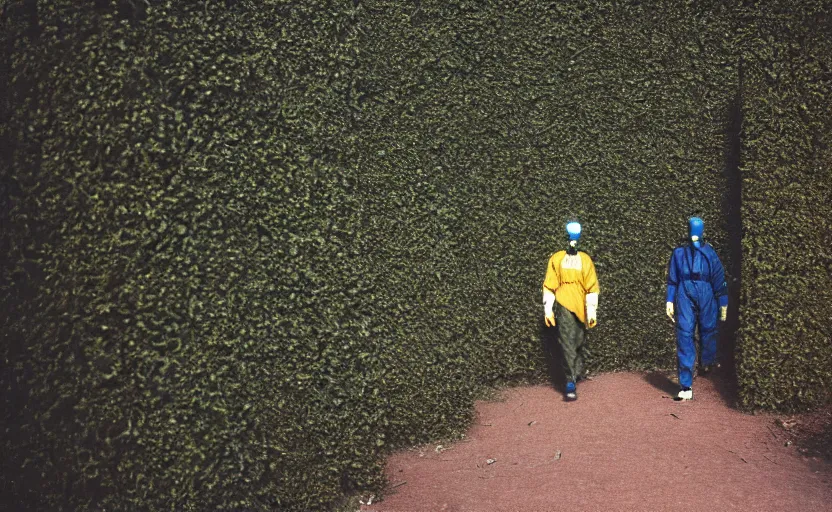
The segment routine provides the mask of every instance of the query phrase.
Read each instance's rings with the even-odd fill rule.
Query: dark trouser
[[[574,381],[583,374],[585,360],[590,356],[586,342],[586,327],[575,314],[556,302],[555,307],[555,315],[558,334],[558,341],[562,349],[564,371],[567,382]]]

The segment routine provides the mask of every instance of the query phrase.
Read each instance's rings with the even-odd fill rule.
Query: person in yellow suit
[[[569,242],[568,250],[560,250],[550,257],[543,285],[543,297],[545,322],[547,327],[558,327],[557,338],[563,353],[563,365],[566,377],[566,400],[577,400],[576,382],[583,377],[585,359],[587,355],[586,336],[586,329],[594,327],[597,323],[597,313],[599,286],[593,261],[587,253],[577,250],[577,243],[581,234],[581,225],[576,222],[571,222],[566,225]]]

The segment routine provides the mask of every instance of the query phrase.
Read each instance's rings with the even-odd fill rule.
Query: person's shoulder
[[[703,250],[710,254],[714,256],[718,256],[718,254],[716,250],[712,244],[706,241],[702,244],[702,246]]]
[[[561,263],[566,256],[566,251],[561,250],[549,256],[549,264],[556,267],[559,267]]]

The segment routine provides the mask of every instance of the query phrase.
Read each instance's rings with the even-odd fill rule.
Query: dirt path
[[[698,378],[694,383],[695,401],[680,403],[670,399],[676,386],[664,374],[605,374],[579,385],[579,401],[564,403],[562,395],[547,385],[506,390],[503,402],[477,402],[477,420],[464,440],[438,449],[436,444],[392,455],[386,469],[391,488],[385,500],[360,507],[364,511],[391,512],[420,511],[607,511],[621,510],[758,511],[832,511],[832,470],[826,463],[802,456],[794,446],[785,446],[786,433],[775,425],[776,415],[745,415],[729,407],[726,398],[732,394],[721,379]]]

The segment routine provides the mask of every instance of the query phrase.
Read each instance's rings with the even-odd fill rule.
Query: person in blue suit
[[[696,348],[694,342],[694,332],[698,325],[701,348],[701,364],[705,373],[716,363],[718,320],[725,321],[727,316],[728,293],[723,266],[713,247],[703,240],[704,222],[700,217],[691,217],[689,221],[689,241],[674,249],[669,263],[667,279],[666,313],[675,323],[677,346],[678,374],[680,389],[676,400],[691,400],[693,396],[692,387],[694,366],[696,362]]]

